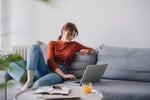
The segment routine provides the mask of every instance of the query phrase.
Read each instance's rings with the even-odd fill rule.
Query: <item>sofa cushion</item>
[[[103,78],[119,79],[126,80],[146,81],[150,81],[150,48],[133,48],[117,47],[102,45],[98,48],[98,59],[97,64],[102,64],[107,63],[108,65],[108,66],[104,74]]]
[[[97,82],[92,84],[92,87],[97,90],[103,94],[105,100],[150,100],[150,84],[149,82],[145,82],[131,81],[118,80],[102,79],[101,82]]]
[[[26,61],[20,60],[22,61],[15,62],[11,62],[9,66],[6,71],[7,71],[7,72],[9,75],[10,76],[17,81],[20,82],[25,81],[21,79],[24,77],[22,76],[26,74]]]
[[[84,71],[87,65],[91,65],[96,64],[97,60],[97,54],[96,50],[91,51],[90,53],[83,55],[79,55],[79,52],[76,53],[74,58],[70,67],[70,73],[74,74],[75,76],[79,78],[82,77]]]

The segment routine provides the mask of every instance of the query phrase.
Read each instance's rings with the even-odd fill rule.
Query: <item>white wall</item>
[[[80,42],[95,48],[100,44],[105,44],[110,45],[130,47],[150,47],[150,38],[149,40],[150,34],[150,0],[52,0],[51,4],[47,4],[33,0],[12,0],[11,3],[12,4],[11,9],[11,28],[12,32],[11,41],[11,45],[27,44],[27,45],[32,43],[37,40],[40,40],[44,42],[48,42],[50,40],[56,40],[62,26],[65,22],[70,21],[74,22],[77,26],[79,30],[79,36],[76,40]]]
[[[12,33],[11,36],[11,45],[28,45],[34,42],[37,36],[36,30],[35,25],[36,27],[36,23],[35,19],[37,15],[34,14],[34,9],[36,9],[34,5],[35,5],[33,1],[36,1],[34,0],[9,0],[9,2],[11,2],[10,12],[11,14],[10,13],[11,18],[10,25],[10,29]]]

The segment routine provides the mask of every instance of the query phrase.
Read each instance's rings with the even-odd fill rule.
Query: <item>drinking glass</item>
[[[86,82],[82,83],[82,92],[86,94],[88,94],[92,93],[92,83],[90,82]]]

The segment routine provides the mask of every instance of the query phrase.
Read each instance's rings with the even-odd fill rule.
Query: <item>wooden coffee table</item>
[[[78,97],[82,98],[80,100],[103,100],[104,98],[102,94],[102,93],[99,92],[93,89],[91,94],[86,94],[82,93],[82,87],[80,86],[71,85],[67,84],[58,84],[56,85],[63,86],[71,88],[71,91],[69,95],[71,97]],[[46,98],[51,98],[55,96],[58,97],[66,97],[63,95],[48,95],[38,94],[34,94],[34,91],[38,88],[29,88],[31,89],[27,89],[23,91],[21,91],[15,95],[14,100],[46,100]],[[79,99],[69,99],[72,100],[77,100]],[[63,100],[65,100],[64,98]]]

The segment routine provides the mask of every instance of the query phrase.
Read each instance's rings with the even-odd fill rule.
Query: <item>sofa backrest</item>
[[[125,80],[142,81],[150,81],[150,48],[133,48],[117,47],[104,45],[100,45],[98,49],[98,59],[97,64],[102,64],[107,63],[108,65],[108,66],[104,74],[103,78],[118,79]]]
[[[43,42],[39,41],[36,41],[36,45],[37,43],[40,47],[44,56],[44,59],[47,64],[47,44]]]

